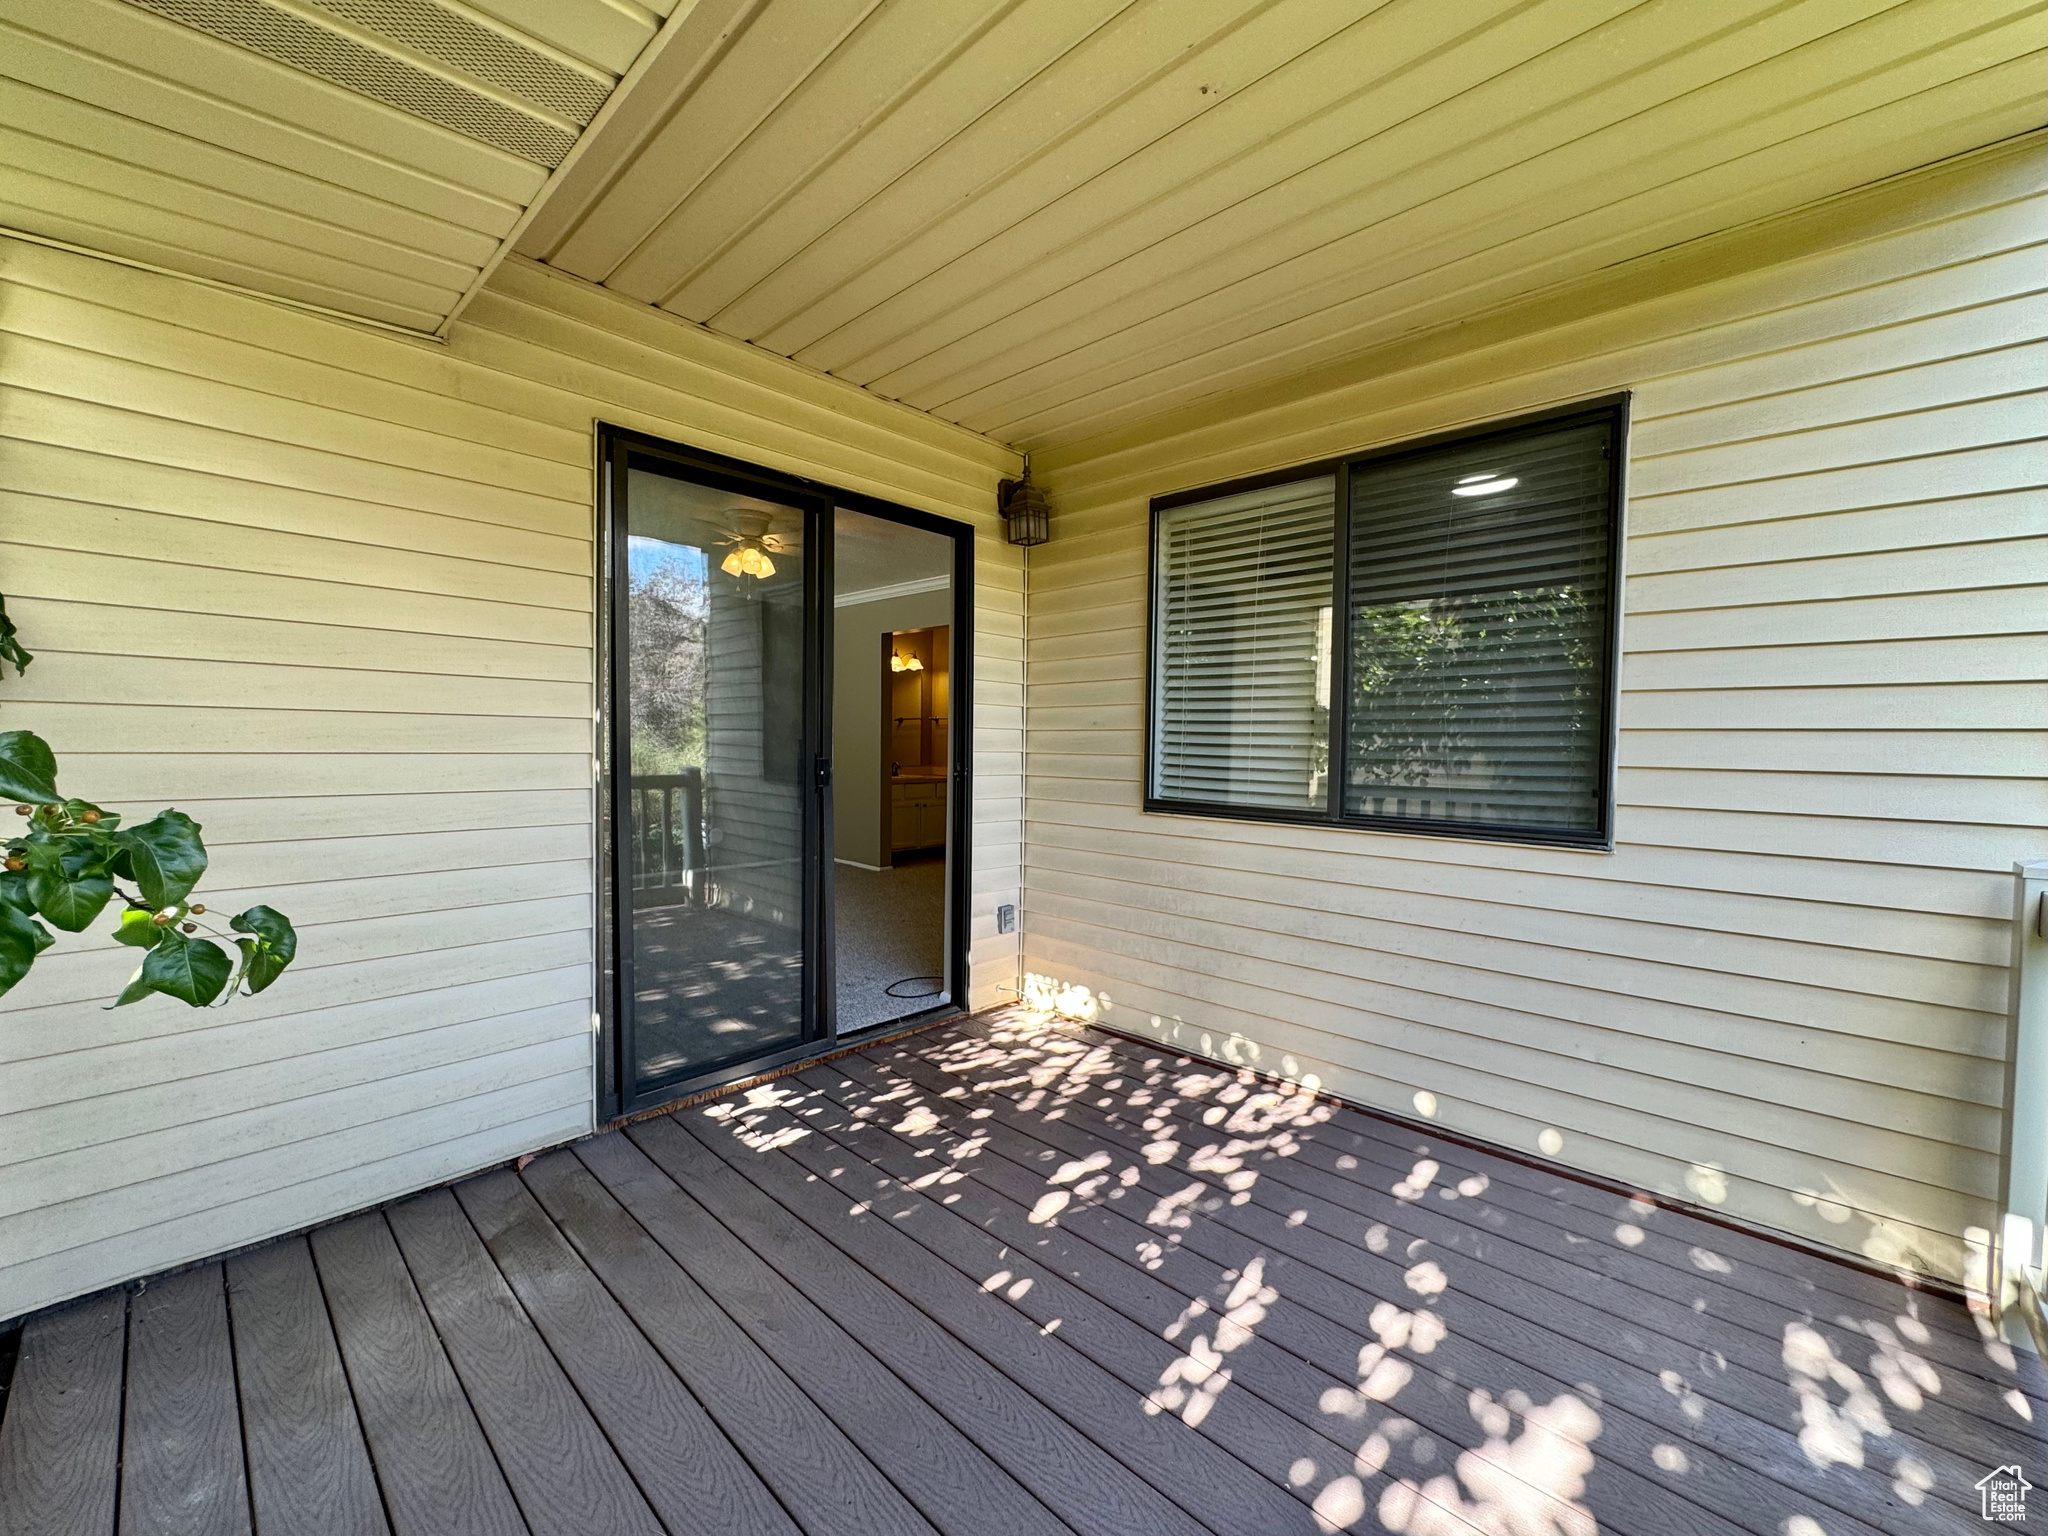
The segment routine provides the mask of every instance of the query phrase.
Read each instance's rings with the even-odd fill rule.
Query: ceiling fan
[[[764,579],[775,574],[776,567],[770,555],[791,553],[794,547],[783,537],[768,532],[772,514],[758,510],[736,509],[734,515],[735,531],[721,536],[719,542],[734,545],[719,567],[727,575]]]

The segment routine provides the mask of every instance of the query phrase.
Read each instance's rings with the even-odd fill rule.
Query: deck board
[[[1340,1125],[1315,1124],[1282,1156],[1261,1160],[1262,1180],[1305,1199],[1311,1223],[1341,1234],[1354,1224],[1324,1212],[1349,1211],[1460,1252],[1489,1254],[1493,1262],[1547,1282],[1544,1291],[1583,1299],[1618,1319],[1647,1327],[1682,1345],[1710,1350],[1769,1380],[1784,1374],[1788,1324],[1812,1330],[1840,1360],[1902,1359],[1914,1346],[1897,1341],[1888,1352],[1865,1328],[1896,1334],[1896,1315],[1844,1315],[1837,1306],[1773,1305],[1723,1281],[1717,1271],[1693,1266],[1684,1271],[1639,1258],[1626,1244],[1594,1244],[1572,1227],[1529,1217],[1527,1205],[1505,1203],[1490,1187],[1475,1197],[1445,1202],[1440,1178],[1410,1199],[1390,1193],[1423,1166],[1424,1143],[1404,1161],[1380,1163],[1378,1183],[1366,1164],[1325,1172],[1318,1166],[1317,1145],[1333,1135],[1340,1146],[1359,1146],[1350,1129],[1369,1117],[1339,1112]],[[2034,1424],[2014,1411],[2012,1401],[1982,1371],[1993,1364],[1981,1346],[1960,1351],[1970,1366],[1934,1371],[1935,1391],[1918,1391],[1902,1370],[1891,1377],[1891,1412],[1938,1460],[1987,1452],[2003,1460],[2022,1459],[2039,1442]],[[1157,1134],[1091,1101],[1071,1106],[1072,1119],[1135,1145],[1152,1143]],[[1182,1108],[1163,1115],[1191,1149],[1229,1140]],[[1114,1039],[1098,1051],[1134,1066],[1144,1058]],[[1921,1306],[1920,1315],[1941,1318],[1952,1331],[1961,1308]],[[1494,1159],[1509,1190],[1509,1160]],[[1975,1460],[1949,1460],[1949,1471],[1959,1473]],[[1974,1508],[1977,1501],[1958,1492],[1956,1503]],[[2008,1389],[2025,1378],[2008,1373]]]
[[[1659,1397],[1679,1413],[1667,1443],[1682,1447],[1689,1439],[1733,1428],[1729,1450],[1746,1450],[1758,1467],[1878,1531],[1943,1530],[1951,1516],[1909,1503],[1884,1480],[1849,1475],[1840,1462],[1816,1467],[1797,1441],[1798,1401],[1786,1383],[1718,1364],[1716,1355],[1657,1334],[1638,1318],[1601,1312],[1575,1295],[1578,1276],[1553,1259],[1544,1273],[1554,1284],[1530,1284],[1521,1264],[1526,1253],[1500,1246],[1453,1270],[1455,1286],[1429,1300],[1455,1334],[1469,1331],[1486,1346],[1534,1368],[1555,1384],[1597,1381],[1610,1402],[1618,1390],[1631,1390],[1640,1405]],[[1157,1200],[1198,1188],[1216,1201],[1207,1221],[1191,1222],[1183,1244],[1227,1265],[1264,1255],[1274,1285],[1332,1320],[1371,1337],[1373,1315],[1384,1299],[1411,1309],[1421,1300],[1407,1277],[1414,1265],[1443,1262],[1428,1249],[1434,1214],[1390,1198],[1381,1220],[1331,1218],[1311,1195],[1292,1196],[1275,1207],[1242,1190],[1242,1205],[1225,1194],[1227,1174],[1187,1167],[1187,1157],[1157,1169],[1137,1154],[1158,1142],[1148,1133],[1143,1142],[1117,1131],[1107,1144],[1123,1146],[1141,1171],[1140,1187]],[[1069,1101],[1031,1112],[1001,1092],[990,1095],[993,1120],[1037,1138],[1046,1150],[1030,1157],[1041,1181],[1060,1163],[1105,1145],[1096,1106]],[[917,1082],[938,1094],[962,1087],[915,1052],[886,1052]],[[1953,1506],[1962,1506],[1970,1481],[1952,1467],[1935,1488]],[[1205,1130],[1190,1152],[1231,1140]],[[1703,1404],[1699,1425],[1682,1416],[1688,1398]],[[1749,1449],[1752,1425],[1779,1431]],[[1616,1377],[1615,1362],[1632,1367]]]
[[[1227,1407],[1251,1397],[1295,1418],[1313,1433],[1317,1446],[1300,1448],[1274,1468],[1283,1482],[1297,1454],[1308,1454],[1324,1466],[1354,1464],[1357,1448],[1338,1445],[1326,1438],[1347,1416],[1323,1412],[1321,1404],[1333,1394],[1352,1395],[1358,1383],[1352,1371],[1340,1376],[1309,1355],[1292,1354],[1262,1333],[1268,1316],[1287,1303],[1264,1287],[1262,1269],[1243,1285],[1212,1268],[1199,1290],[1179,1293],[1144,1269],[1135,1252],[1147,1234],[1132,1224],[1119,1251],[1066,1242],[1058,1220],[1034,1225],[1030,1205],[1005,1195],[997,1185],[1000,1164],[1022,1177],[1007,1181],[1012,1194],[1044,1195],[1044,1180],[986,1146],[958,1164],[969,1177],[945,1188],[959,1197],[948,1211],[998,1250],[988,1263],[1036,1280],[1014,1303],[1029,1314],[1070,1318],[1093,1303],[1114,1308],[1156,1344],[1164,1331],[1199,1343],[1203,1352],[1170,1376],[1162,1371],[1141,1386],[1184,1414],[1199,1412],[1201,1429],[1241,1448],[1258,1440],[1224,1418]],[[1420,1390],[1402,1399],[1406,1414],[1485,1466],[1534,1521],[1570,1527],[1577,1487],[1563,1494],[1493,1447],[1470,1413],[1466,1389],[1443,1377],[1436,1393]],[[1609,1490],[1609,1502],[1644,1528],[1731,1536],[1745,1530],[1704,1505],[1645,1480],[1626,1468],[1608,1469],[1622,1486]],[[933,1164],[918,1157],[923,1150],[881,1126],[848,1119],[806,1120],[840,1145],[877,1161],[906,1183],[928,1176]],[[1211,1351],[1242,1393],[1223,1392],[1205,1405],[1194,1385],[1204,1381]],[[852,1057],[803,1076],[806,1083],[829,1095],[828,1080],[874,1065]],[[1547,1466],[1564,1467],[1583,1454],[1582,1446],[1565,1436],[1546,1434]],[[1376,1342],[1370,1335],[1350,1335],[1330,1360],[1349,1364]],[[835,1099],[857,1114],[858,1093]],[[1610,1414],[1602,1436],[1616,1433]]]
[[[110,1536],[114,1530],[126,1346],[127,1296],[106,1292],[75,1306],[34,1319],[26,1325],[0,1431],[0,1536]]]
[[[527,1525],[427,1315],[383,1215],[374,1211],[315,1231],[308,1239],[395,1536],[527,1536]]]
[[[1554,1403],[1592,1381],[1603,1389],[1594,1483],[1604,1518],[1613,1519],[1613,1503],[1636,1509],[1660,1505],[1640,1488],[1608,1490],[1618,1472],[1664,1481],[1688,1497],[1716,1497],[1719,1510],[1778,1510],[1757,1530],[1774,1532],[1786,1512],[1827,1514],[1830,1529],[1867,1536],[1875,1528],[1843,1521],[1796,1484],[1776,1484],[1755,1472],[1753,1463],[1797,1454],[1790,1434],[1769,1436],[1741,1417],[1692,1426],[1656,1377],[1631,1370],[1610,1383],[1613,1363],[1570,1339],[1461,1295],[1436,1299],[1434,1311],[1450,1325],[1430,1349],[1397,1354],[1392,1376],[1379,1379],[1353,1369],[1370,1349],[1376,1364],[1388,1354],[1377,1321],[1399,1327],[1393,1312],[1419,1301],[1402,1283],[1402,1269],[1363,1251],[1350,1275],[1334,1276],[1308,1268],[1284,1252],[1239,1239],[1227,1228],[1191,1224],[1183,1242],[1159,1242],[1141,1204],[1127,1216],[1112,1202],[1073,1205],[1058,1212],[1053,1230],[1072,1233],[1176,1291],[1186,1302],[1228,1296],[1231,1286],[1220,1277],[1257,1270],[1280,1293],[1254,1329],[1257,1339],[1344,1377],[1343,1418],[1365,1418],[1370,1409],[1359,1401],[1400,1381],[1396,1399],[1405,1415],[1454,1445],[1477,1439],[1468,1394],[1473,1382],[1491,1383],[1494,1395],[1518,1389],[1539,1402]],[[1026,1216],[1046,1192],[1045,1167],[1036,1154],[1047,1148],[990,1119],[980,1151],[960,1164],[976,1183],[1007,1196]],[[1683,1477],[1663,1473],[1654,1462],[1656,1445],[1686,1442],[1690,1453]],[[1536,1442],[1554,1441],[1538,1421]],[[1729,1453],[1732,1448],[1749,1452],[1748,1464]],[[1684,1528],[1681,1512],[1664,1523]]]
[[[571,1536],[598,1530],[625,1536],[656,1536],[662,1525],[517,1300],[452,1193],[443,1189],[393,1206],[386,1212],[401,1253],[534,1536]]]
[[[1720,1322],[1742,1331],[1733,1335],[1713,1329],[1718,1348],[1732,1338],[1743,1346],[1740,1359],[1765,1371],[1782,1358],[1785,1320],[1794,1315],[1826,1339],[1837,1356],[1871,1355],[1873,1340],[1836,1319],[1841,1309],[1819,1309],[1811,1298],[1797,1305],[1756,1296],[1742,1288],[1709,1280],[1701,1267],[1678,1270],[1612,1240],[1615,1223],[1604,1243],[1570,1225],[1562,1230],[1586,1239],[1563,1249],[1571,1265],[1596,1277],[1579,1293],[1607,1308],[1650,1320],[1634,1298],[1646,1292],[1663,1303],[1656,1320],[1689,1343]],[[1503,1179],[1477,1202],[1448,1205],[1417,1201],[1438,1220],[1431,1223],[1447,1246],[1467,1246],[1490,1235],[1523,1251],[1556,1252],[1556,1230],[1532,1218],[1530,1206]],[[1357,1159],[1352,1170],[1322,1167],[1312,1146],[1288,1160],[1274,1182],[1280,1187],[1315,1195],[1337,1207],[1371,1215],[1385,1210],[1390,1186],[1412,1176],[1415,1158],[1400,1166]],[[1942,1421],[1940,1436],[1948,1443],[1966,1443],[1974,1433],[2010,1440],[2016,1422],[2009,1406],[1983,1376],[1952,1364],[1942,1375],[1943,1391],[1924,1411]],[[1456,1207],[1481,1213],[1476,1223]],[[1676,1325],[1691,1329],[1691,1336],[1674,1332]]]
[[[321,1532],[339,1536],[383,1536],[389,1527],[308,1244],[298,1237],[227,1261],[226,1276],[256,1532]]]
[[[1721,1353],[1732,1366],[1717,1379],[1717,1391],[1739,1394],[1735,1405],[1748,1412],[1774,1395],[1784,1349],[1782,1329],[1793,1320],[1826,1336],[1839,1357],[1849,1353],[1847,1339],[1826,1321],[1807,1314],[1766,1313],[1748,1298],[1695,1275],[1668,1290],[1619,1278],[1589,1260],[1587,1245],[1556,1245],[1552,1235],[1493,1207],[1497,1220],[1476,1226],[1451,1215],[1425,1189],[1413,1200],[1349,1178],[1322,1175],[1292,1155],[1260,1164],[1265,1171],[1255,1203],[1273,1203],[1305,1212],[1304,1229],[1348,1241],[1360,1218],[1384,1226],[1393,1241],[1428,1243],[1543,1282],[1541,1294],[1576,1299],[1620,1324],[1638,1325],[1670,1344]],[[1914,1427],[1924,1433],[1929,1455],[1942,1459],[1951,1447],[1968,1446],[1985,1436],[1999,1456],[2023,1455],[2025,1442],[2004,1426],[1929,1395],[1914,1412]],[[1154,1133],[1117,1126],[1093,1105],[1069,1105],[1067,1117],[1086,1135],[1120,1136],[1132,1148],[1156,1143]],[[1977,1408],[2011,1414],[2004,1404],[1977,1392],[1978,1378],[1957,1371],[1945,1379],[1947,1390]],[[1231,1139],[1176,1113],[1169,1117],[1188,1148],[1221,1145]],[[1410,1174],[1414,1163],[1395,1171],[1395,1182]],[[1588,1316],[1585,1331],[1600,1326]]]
[[[1924,1332],[1901,1343],[1939,1366],[1963,1372],[1968,1405],[2002,1427],[2013,1419],[2003,1394],[2017,1387],[2038,1407],[2048,1407],[2048,1380],[2038,1368],[2016,1371],[2003,1347],[1987,1354],[1985,1337],[1963,1309],[1935,1298],[1903,1293],[1897,1284],[1839,1264],[1816,1264],[1796,1250],[1506,1159],[1487,1155],[1347,1108],[1336,1106],[1331,1118],[1302,1143],[1278,1175],[1284,1182],[1304,1167],[1340,1173],[1383,1188],[1408,1177],[1422,1158],[1437,1164],[1436,1195],[1474,1177],[1484,1185],[1481,1205],[1448,1208],[1455,1216],[1486,1209],[1493,1229],[1508,1212],[1536,1223],[1540,1246],[1570,1254],[1575,1262],[1644,1280],[1649,1289],[1670,1289],[1676,1282],[1643,1266],[1654,1261],[1692,1285],[1711,1274],[1724,1316],[1741,1317],[1750,1299],[1801,1311],[1825,1330],[1839,1318],[1853,1316],[1857,1332],[1875,1323],[1897,1333],[1897,1312],[1923,1324]],[[1097,1048],[1128,1072],[1160,1054],[1120,1039],[1097,1035]],[[1237,1074],[1184,1058],[1169,1058],[1221,1084]],[[1108,1118],[1136,1125],[1144,1116],[1110,1106]]]
[[[1205,1525],[1218,1531],[1310,1532],[1316,1529],[1308,1509],[1284,1487],[1260,1476],[1231,1449],[1217,1456],[1178,1418],[1129,1413],[1115,1376],[1055,1331],[1033,1326],[1012,1311],[994,1305],[973,1279],[933,1264],[891,1218],[870,1213],[873,1186],[846,1191],[806,1174],[793,1159],[747,1157],[743,1144],[722,1128],[700,1132],[697,1116],[685,1122],[688,1132],[790,1211],[997,1369]]]
[[[801,1536],[1098,1536],[1352,1530],[1435,1536],[1530,1530],[1561,1536],[1936,1536],[1980,1527],[1972,1483],[2002,1461],[2048,1470],[2044,1376],[1952,1302],[1815,1256],[1126,1038],[1014,1018],[960,1022],[880,1045],[225,1260],[87,1299],[30,1319],[0,1435],[0,1536],[157,1531],[544,1533],[592,1530]]]
[[[636,1146],[673,1178],[688,1182],[691,1192],[795,1289],[883,1362],[926,1401],[973,1434],[976,1444],[1078,1532],[1196,1534],[1206,1529],[986,1363],[882,1282],[832,1247],[727,1167],[669,1119],[637,1124],[627,1132]]]
[[[1732,1352],[1767,1375],[1781,1366],[1783,1322],[1794,1317],[1821,1333],[1840,1352],[1872,1353],[1873,1338],[1856,1325],[1893,1324],[1908,1305],[1917,1315],[1940,1323],[1948,1340],[1960,1342],[1954,1369],[1941,1373],[1943,1388],[1918,1408],[1938,1444],[1975,1447],[1982,1435],[2016,1453],[2031,1444],[2042,1415],[2031,1408],[2031,1388],[2040,1381],[2038,1361],[2022,1366],[2003,1345],[1984,1350],[1963,1308],[1893,1286],[1874,1316],[1844,1319],[1840,1307],[1809,1298],[1773,1309],[1709,1269],[1650,1264],[1622,1243],[1592,1243],[1582,1231],[1503,1206],[1490,1187],[1478,1198],[1445,1204],[1441,1179],[1436,1187],[1395,1202],[1418,1232],[1426,1227],[1443,1243],[1480,1241],[1535,1267],[1558,1295],[1585,1295],[1623,1317],[1657,1326],[1678,1342]],[[1374,1183],[1365,1168],[1327,1180],[1318,1169],[1313,1145],[1327,1137],[1342,1143],[1371,1117],[1337,1108],[1335,1128],[1319,1123],[1284,1154],[1261,1160],[1262,1178],[1365,1214],[1386,1214],[1391,1183]],[[1062,1095],[1063,1117],[1132,1146],[1152,1144],[1159,1134],[1112,1108]],[[1197,1122],[1192,1111],[1182,1106],[1164,1113],[1188,1148],[1230,1141],[1232,1133]],[[1383,1165],[1397,1184],[1436,1159],[1436,1144],[1413,1143],[1406,1160]],[[1132,1043],[1097,1034],[1091,1054],[1121,1061],[1134,1070],[1146,1055]],[[1495,1157],[1487,1163],[1504,1187],[1531,1170]],[[2016,1411],[2008,1393],[2025,1388],[2033,1421]],[[1736,1238],[1744,1235],[1692,1221],[1698,1235]],[[1823,1262],[1809,1267],[1869,1280],[1855,1269]],[[1748,1238],[1781,1262],[1794,1251]],[[1400,1134],[1388,1122],[1377,1122],[1383,1138]],[[918,1052],[917,1060],[937,1067],[930,1051]],[[1721,1331],[1722,1320],[1740,1324],[1736,1331]],[[1229,1076],[1205,1067],[1205,1076]]]
[[[1486,1177],[1485,1206],[1527,1227],[1529,1222],[1586,1240],[1569,1248],[1579,1263],[1655,1288],[1698,1284],[1703,1273],[1715,1277],[1721,1316],[1773,1315],[1789,1308],[1811,1316],[1826,1330],[1839,1318],[1860,1313],[1866,1322],[1887,1323],[1887,1313],[1872,1317],[1869,1300],[1794,1279],[1756,1261],[1755,1254],[1735,1259],[1736,1234],[1644,1202],[1608,1195],[1606,1210],[1583,1206],[1567,1195],[1600,1193],[1587,1186],[1495,1158],[1497,1172],[1482,1171],[1477,1158],[1459,1158],[1454,1143],[1361,1136],[1352,1124],[1329,1126],[1298,1155],[1298,1165],[1384,1186],[1409,1174],[1422,1149],[1441,1166],[1435,1182],[1451,1189],[1468,1178]],[[1951,1306],[1926,1306],[1910,1295],[1903,1299],[1926,1326],[1925,1334],[1907,1344],[1938,1366],[1967,1375],[1973,1409],[1998,1401],[1993,1422],[2007,1421],[2001,1394],[2019,1379],[1989,1361],[1977,1331],[1957,1332]],[[1877,1298],[1897,1311],[1902,1298],[1895,1285]],[[1990,1399],[1976,1388],[1999,1382]],[[1338,1167],[1339,1157],[1354,1158],[1353,1169]],[[1845,1266],[1829,1265],[1826,1269],[1853,1275]]]
[[[586,1199],[616,1199],[610,1238],[636,1260],[637,1275],[612,1262],[607,1280],[704,1393],[708,1404],[728,1417],[728,1430],[770,1476],[807,1532],[880,1531],[908,1522],[901,1503],[907,1497],[922,1517],[946,1532],[969,1532],[999,1520],[1007,1530],[1053,1533],[1067,1529],[957,1429],[698,1206],[624,1136],[608,1136],[534,1165],[527,1175],[560,1221],[576,1171],[581,1169]],[[571,1241],[596,1245],[588,1212],[571,1212]]]
[[[582,1262],[515,1174],[499,1172],[468,1181],[456,1189],[457,1199],[536,1327],[669,1533],[794,1536],[798,1528],[678,1377]]]
[[[122,1536],[234,1536],[251,1531],[248,1484],[222,1266],[211,1264],[177,1274],[141,1290],[131,1300],[119,1515]]]
[[[1048,1229],[1033,1229],[1019,1212],[1021,1231],[1007,1229],[978,1199],[973,1182],[925,1183],[935,1199],[914,1187],[948,1164],[929,1160],[883,1124],[806,1118],[803,1123],[821,1134],[819,1142],[794,1144],[791,1155],[824,1178],[838,1166],[838,1187],[871,1189],[873,1209],[978,1285],[993,1306],[1007,1306],[1077,1347],[1125,1382],[1152,1413],[1171,1414],[1309,1503],[1291,1475],[1304,1461],[1319,1467],[1349,1466],[1356,1452],[1331,1440],[1314,1409],[1320,1394],[1343,1384],[1334,1376],[1304,1371],[1291,1398],[1251,1385],[1258,1365],[1244,1353],[1212,1356],[1211,1324],[1174,1329],[1187,1311],[1181,1298],[1147,1316],[1141,1297],[1149,1278],[1103,1254],[1099,1265],[1054,1263]],[[1256,1275],[1236,1307],[1216,1307],[1244,1321],[1262,1306]],[[1454,1509],[1440,1506],[1438,1517],[1445,1530],[1475,1530]],[[866,1181],[847,1155],[868,1163],[883,1179]],[[1249,1391],[1204,1391],[1236,1383]],[[1278,1373],[1288,1369],[1276,1359],[1267,1362]],[[844,1061],[822,1071],[836,1077]]]

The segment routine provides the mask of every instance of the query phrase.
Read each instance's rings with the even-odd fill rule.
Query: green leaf
[[[166,927],[158,944],[144,960],[140,978],[152,989],[197,1007],[211,1003],[224,989],[234,968],[225,950],[208,939],[188,939],[174,927]]]
[[[0,798],[39,805],[57,802],[61,799],[56,783],[57,766],[53,752],[41,738],[27,730],[0,732]]]
[[[60,870],[37,872],[32,881],[36,910],[59,928],[71,932],[82,931],[96,918],[112,896],[112,880],[103,873],[95,871],[72,876]]]
[[[11,903],[0,903],[0,995],[4,993],[28,974],[37,956],[54,942],[53,937],[43,925]]]
[[[12,851],[26,862],[26,872],[31,876],[47,871],[62,870],[65,844],[39,826],[34,826],[24,837],[9,845]]]
[[[155,989],[144,977],[142,967],[139,966],[113,1004],[107,1005],[109,1009],[134,1003],[151,994]]]
[[[32,913],[35,909],[35,901],[31,886],[32,876],[26,871],[0,873],[0,904],[9,905],[25,913]]]
[[[130,908],[123,911],[115,935],[117,942],[139,948],[151,948],[155,946],[163,929],[153,921],[154,913],[146,909]]]
[[[34,657],[19,644],[17,627],[6,611],[4,594],[0,594],[0,661],[11,662],[19,673],[25,672]]]
[[[261,952],[260,940],[244,937],[234,941],[241,954],[240,964],[231,980],[230,987],[238,990],[245,980],[249,980]],[[251,980],[250,990],[251,995],[276,978],[274,974],[259,984]]]
[[[114,851],[110,840],[101,836],[96,829],[81,829],[77,831],[54,835],[49,839],[57,848],[59,856],[57,867],[73,878],[87,874],[104,874],[106,864]]]
[[[181,902],[205,872],[208,862],[199,824],[175,809],[166,809],[147,822],[112,834],[123,855],[113,864],[114,872],[132,877],[138,885],[142,899],[158,909]]]
[[[232,929],[255,937],[236,940],[244,956],[243,966],[251,995],[260,992],[277,979],[296,956],[296,930],[286,916],[265,905],[251,907],[229,920]]]

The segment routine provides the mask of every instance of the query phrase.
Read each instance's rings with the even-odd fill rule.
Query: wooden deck
[[[1964,1309],[1846,1268],[1102,1034],[976,1020],[896,1042],[246,1254],[32,1320],[0,1428],[0,1533],[536,1532],[1265,1534],[1324,1531],[1882,1536],[1981,1530],[1975,1480],[2015,1460],[2043,1483],[2044,1381],[2037,1363],[1985,1342]]]

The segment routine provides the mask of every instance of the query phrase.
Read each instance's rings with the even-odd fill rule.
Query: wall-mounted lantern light
[[[1022,479],[1001,481],[998,490],[998,506],[1004,519],[1006,541],[1013,545],[1028,546],[1046,543],[1049,538],[1049,508],[1043,493],[1031,481],[1029,456],[1025,457]]]

